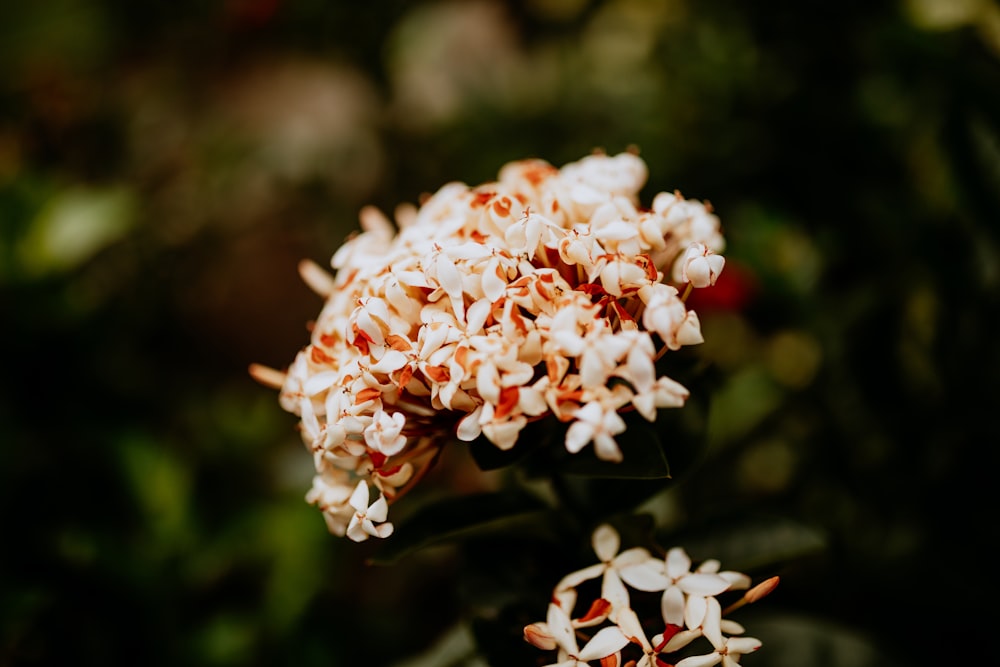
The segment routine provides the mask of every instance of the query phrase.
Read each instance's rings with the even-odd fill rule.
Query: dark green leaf
[[[526,642],[523,637],[523,629],[527,624],[544,619],[545,607],[541,606],[535,610],[535,615],[531,615],[523,605],[513,605],[501,609],[497,614],[479,615],[472,619],[472,628],[478,649],[490,665],[521,665],[544,664],[537,660],[542,656],[549,656]]]
[[[565,474],[604,478],[662,480],[677,478],[693,465],[704,449],[707,407],[703,401],[690,400],[685,408],[659,411],[656,422],[650,423],[636,413],[625,414],[626,431],[615,438],[623,455],[623,460],[617,463],[599,460],[594,454],[591,446],[576,454],[569,454],[561,447],[552,455],[558,459],[556,470]]]
[[[390,564],[422,548],[433,545],[513,530],[526,530],[533,524],[546,521],[549,511],[539,499],[524,494],[516,495],[509,493],[486,493],[464,497],[450,498],[430,504],[418,510],[403,523],[398,525],[394,534],[388,538],[371,560],[376,564]]]
[[[815,529],[788,518],[771,516],[735,517],[731,520],[713,521],[710,526],[693,530],[683,535],[670,536],[672,541],[678,539],[695,559],[711,557],[720,559],[725,567],[745,571],[773,571],[792,561],[819,553],[826,547],[825,535]],[[676,541],[661,544],[666,548],[675,545]]]
[[[872,637],[851,627],[825,619],[801,614],[762,614],[755,609],[752,620],[753,634],[764,643],[759,658],[770,667],[798,667],[802,665],[821,667],[892,667],[912,662],[894,656],[873,641]]]
[[[665,479],[671,477],[670,467],[665,454],[663,446],[654,427],[641,418],[630,414],[626,421],[628,430],[615,438],[622,452],[623,460],[619,462],[604,461],[597,458],[591,446],[576,454],[568,455],[565,459],[562,470],[565,474],[592,477],[630,479]]]
[[[517,442],[514,447],[508,450],[502,450],[482,435],[468,444],[469,451],[477,466],[484,471],[494,470],[515,464],[537,449],[539,445],[547,440],[548,420],[543,420],[534,423],[530,423],[523,429]]]

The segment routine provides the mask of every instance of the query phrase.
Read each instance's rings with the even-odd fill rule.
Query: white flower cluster
[[[601,562],[563,577],[554,590],[545,621],[524,627],[525,640],[543,650],[558,650],[556,660],[550,667],[569,667],[599,663],[603,667],[630,665],[634,667],[655,667],[666,664],[667,657],[675,667],[709,667],[720,663],[725,667],[738,666],[741,656],[760,648],[761,642],[754,638],[741,636],[745,630],[739,624],[723,617],[725,613],[717,598],[721,593],[749,588],[750,580],[745,574],[721,570],[717,560],[706,561],[693,571],[688,555],[680,548],[669,549],[665,558],[654,558],[647,549],[637,547],[619,553],[620,537],[611,526],[604,523],[593,532],[592,545]],[[642,621],[631,605],[629,588],[649,593],[661,593],[659,612]],[[779,581],[773,577],[747,592],[733,607],[753,602],[770,593]],[[589,605],[580,605],[578,598],[578,586],[601,577],[600,596]],[[703,636],[714,650],[703,654],[692,653],[673,663],[681,651]],[[581,649],[577,636],[593,631]],[[576,608],[584,609],[583,616],[572,618]],[[645,628],[659,630],[650,636]]]
[[[282,407],[301,416],[303,439],[314,455],[317,474],[307,500],[321,507],[331,531],[358,540],[388,536],[387,507],[418,480],[448,438],[470,441],[482,435],[502,450],[511,448],[527,423],[550,415],[569,424],[564,445],[573,453],[593,442],[597,457],[614,462],[623,457],[613,437],[626,429],[619,412],[630,409],[653,421],[657,409],[683,406],[689,391],[669,377],[658,376],[653,363],[666,351],[702,342],[699,320],[677,289],[713,285],[724,264],[719,221],[704,204],[667,193],[656,195],[650,210],[639,207],[638,194],[647,177],[646,164],[636,154],[595,154],[559,169],[536,159],[504,165],[497,181],[476,187],[451,182],[417,207],[401,207],[395,215],[398,228],[370,206],[361,212],[362,233],[353,236],[332,257],[335,279],[314,264],[303,264],[302,277],[327,300],[306,347],[280,379]]]

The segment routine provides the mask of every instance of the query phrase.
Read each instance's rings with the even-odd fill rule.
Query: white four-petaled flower
[[[577,588],[581,583],[601,576],[601,598],[607,601],[610,605],[609,615],[613,617],[619,610],[629,606],[629,597],[628,592],[622,580],[623,576],[634,587],[641,587],[644,578],[648,576],[647,571],[634,567],[650,560],[651,556],[647,549],[639,547],[633,548],[619,553],[620,537],[616,530],[607,524],[602,524],[592,534],[592,547],[601,562],[565,576],[555,587],[556,594]]]
[[[355,541],[363,541],[371,537],[387,538],[393,531],[393,525],[386,522],[388,506],[384,495],[380,493],[378,499],[373,503],[369,504],[369,488],[364,480],[360,480],[348,503],[355,511],[346,530],[346,535]]]

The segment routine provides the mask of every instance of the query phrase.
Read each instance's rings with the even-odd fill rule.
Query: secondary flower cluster
[[[302,278],[327,301],[312,329],[311,341],[284,374],[256,366],[255,377],[281,388],[281,405],[301,417],[302,438],[313,453],[317,472],[307,500],[321,508],[331,531],[358,541],[392,533],[386,509],[421,477],[447,439],[470,441],[482,436],[501,449],[511,449],[527,422],[550,416],[569,424],[564,445],[574,454],[593,442],[596,457],[615,462],[623,457],[613,437],[626,429],[620,411],[633,409],[652,422],[658,409],[683,406],[689,391],[671,378],[657,374],[654,363],[664,352],[703,341],[697,315],[685,306],[686,289],[713,285],[724,264],[719,221],[704,204],[669,193],[658,193],[649,209],[639,206],[638,194],[647,177],[646,165],[636,154],[595,154],[559,169],[537,159],[504,165],[497,181],[476,187],[449,183],[417,207],[399,207],[395,225],[370,206],[361,212],[362,232],[349,239],[332,257],[335,278],[310,262],[301,265]]]
[[[725,667],[738,666],[741,656],[760,648],[761,642],[754,638],[741,636],[745,630],[737,623],[726,618],[717,597],[728,591],[748,589],[751,582],[745,574],[720,570],[720,562],[710,559],[691,571],[691,561],[683,550],[676,547],[669,550],[664,558],[656,558],[646,549],[638,547],[619,552],[620,537],[611,526],[604,523],[593,532],[592,545],[601,562],[563,577],[554,590],[545,621],[524,627],[525,640],[543,650],[557,650],[556,660],[551,667],[571,667],[598,663],[603,666],[661,667],[672,663],[676,667],[709,667],[720,663]],[[629,588],[647,593],[660,594],[660,609],[649,619],[641,620],[630,600]],[[729,608],[736,608],[764,597],[776,587],[778,579],[773,577],[752,589]],[[579,604],[578,589],[585,583],[600,578],[600,596],[590,604]],[[701,654],[691,650],[692,643],[701,638],[707,639],[713,650]],[[577,638],[581,635],[588,638],[582,649]],[[668,664],[665,659],[674,660],[683,653],[687,656]],[[573,617],[576,609],[584,610],[581,616]],[[657,631],[649,635],[647,627]]]

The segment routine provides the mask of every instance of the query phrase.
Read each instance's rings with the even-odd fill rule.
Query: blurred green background
[[[452,180],[482,183],[509,160],[536,155],[558,165],[600,148],[614,153],[636,145],[651,169],[645,202],[662,189],[712,201],[728,238],[726,278],[698,303],[707,341],[700,351],[719,371],[706,430],[709,452],[690,475],[648,507],[669,528],[725,527],[730,544],[706,543],[700,557],[736,553],[751,570],[755,550],[789,550],[781,588],[744,622],[766,647],[743,662],[758,666],[953,665],[965,654],[988,655],[989,617],[975,610],[997,599],[994,576],[974,574],[992,555],[1000,347],[996,342],[1000,270],[1000,7],[988,0],[841,2],[702,0],[520,0],[325,2],[318,0],[48,1],[0,8],[0,332],[6,351],[0,389],[0,665],[394,665],[423,653],[426,667],[475,663],[465,620],[483,588],[457,576],[468,565],[460,552],[431,549],[387,568],[364,565],[375,547],[337,541],[303,500],[313,465],[275,394],[248,379],[249,362],[284,367],[307,340],[305,325],[321,305],[296,276],[301,257],[325,264],[369,202],[388,211]],[[450,484],[479,485],[464,472]]]

